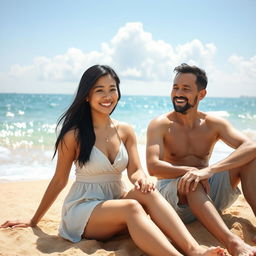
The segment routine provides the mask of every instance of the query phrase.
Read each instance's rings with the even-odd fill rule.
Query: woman
[[[62,117],[58,124],[63,123],[61,130],[56,142],[55,149],[58,153],[58,159],[55,173],[47,189],[37,210],[32,219],[25,223],[17,221],[7,221],[1,227],[23,227],[34,226],[38,223],[67,183],[72,163],[76,164],[76,180],[70,190],[63,204],[62,217],[59,232],[62,237],[73,242],[79,242],[82,238],[89,239],[105,240],[127,228],[134,242],[145,252],[150,255],[183,255],[168,241],[167,236],[187,255],[223,255],[223,249],[214,247],[206,249],[199,246],[187,230],[175,212],[155,188],[155,178],[146,175],[142,170],[137,150],[135,134],[132,128],[128,125],[111,119],[110,116],[120,98],[119,79],[115,72],[110,67],[102,65],[95,65],[86,70],[81,79],[75,99],[67,111]],[[130,180],[136,188],[127,191],[121,180],[121,172],[126,169]]]

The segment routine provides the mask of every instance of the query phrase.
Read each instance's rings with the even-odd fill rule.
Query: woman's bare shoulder
[[[64,135],[62,140],[61,141],[60,146],[64,145],[63,144],[69,149],[77,150],[78,146],[78,131],[74,129],[72,129],[65,133],[65,135]]]

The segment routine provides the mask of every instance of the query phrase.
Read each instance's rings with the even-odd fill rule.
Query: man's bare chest
[[[194,156],[203,159],[208,156],[209,156],[212,151],[214,145],[215,145],[217,138],[216,134],[205,127],[201,127],[196,129],[177,129],[180,127],[170,127],[167,131],[165,135],[164,140],[165,155],[176,158],[180,158],[190,156]]]

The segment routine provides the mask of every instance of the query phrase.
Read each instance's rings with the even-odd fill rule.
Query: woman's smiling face
[[[100,112],[100,113],[109,115],[113,110],[117,103],[119,97],[116,82],[110,74],[107,74],[107,75],[100,77],[96,82],[90,91],[88,96],[87,99],[90,105],[92,111]]]

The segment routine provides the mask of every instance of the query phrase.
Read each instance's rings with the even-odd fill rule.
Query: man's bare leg
[[[230,231],[214,206],[212,202],[206,194],[202,186],[200,184],[195,192],[190,192],[187,196],[187,200],[190,207],[192,211],[197,218],[208,230],[210,232],[220,241],[225,245],[231,255],[236,256],[243,256],[256,255],[256,248],[252,247],[247,244],[241,239]]]
[[[246,165],[238,169],[230,171],[231,181],[231,183],[233,186],[237,184],[232,184],[234,179],[236,183],[236,177],[233,176],[237,175],[240,177],[242,189],[245,198],[251,207],[252,211],[253,211],[255,216],[256,216],[256,191],[255,187],[256,181],[256,159],[252,161]],[[256,244],[256,233],[252,239]]]
[[[244,196],[247,201],[251,207],[253,211],[255,216],[256,216],[256,191],[255,187],[256,181],[256,160],[253,160],[248,164],[240,168],[240,172],[239,172],[242,188]]]

